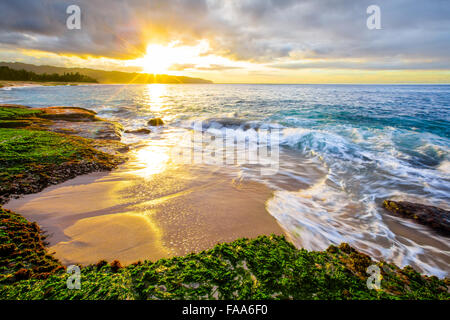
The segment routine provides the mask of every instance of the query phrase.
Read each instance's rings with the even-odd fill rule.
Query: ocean
[[[122,141],[136,145],[147,143],[162,148],[175,147],[190,131],[199,130],[210,136],[219,137],[226,131],[238,137],[244,134],[251,139],[264,127],[279,133],[279,151],[276,173],[262,176],[254,165],[247,163],[216,163],[205,166],[229,175],[231,179],[261,183],[271,189],[273,194],[265,203],[266,211],[273,216],[296,246],[314,250],[323,250],[331,244],[346,242],[377,259],[392,261],[401,266],[409,264],[423,272],[441,277],[449,275],[450,245],[448,238],[434,233],[429,228],[387,213],[381,206],[384,199],[404,200],[437,206],[449,210],[450,206],[450,85],[263,85],[229,84],[173,85],[154,84],[150,85],[96,85],[29,87],[0,89],[0,103],[22,104],[32,107],[59,106],[71,106],[92,109],[101,117],[121,122],[127,131],[147,127],[148,118],[161,117],[166,123],[165,127],[153,128],[151,135],[124,134]],[[161,166],[148,171],[148,176],[165,169]],[[195,146],[195,152],[201,152],[201,146]],[[200,121],[205,125],[199,127],[194,125]],[[150,158],[160,149],[154,148]],[[167,158],[157,161],[171,161]]]

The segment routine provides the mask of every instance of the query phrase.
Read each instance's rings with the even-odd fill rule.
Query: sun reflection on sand
[[[136,151],[135,155],[138,166],[142,166],[142,168],[132,172],[144,178],[149,178],[154,175],[161,173],[166,170],[170,159],[169,152],[168,148],[156,145],[149,145]]]
[[[76,263],[80,263],[85,265],[103,259],[110,261],[114,260],[119,253],[121,262],[126,264],[145,259],[154,260],[170,256],[170,250],[165,247],[162,242],[162,232],[147,214],[140,212],[125,212],[91,217],[79,220],[74,224],[64,230],[65,234],[70,240],[60,242],[50,248],[56,252],[56,256],[65,264]],[[114,252],[109,249],[114,247]]]

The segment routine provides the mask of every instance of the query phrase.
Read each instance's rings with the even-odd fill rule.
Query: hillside
[[[54,74],[42,73],[38,74],[34,72],[30,71],[13,69],[5,66],[0,66],[0,80],[21,81],[49,82],[83,82],[98,83],[95,79],[79,73],[66,73],[62,74],[52,73]]]
[[[116,71],[108,71],[85,68],[70,68],[29,64],[14,62],[0,62],[0,67],[3,66],[18,70],[24,70],[41,74],[45,73],[50,74],[56,73],[61,75],[69,73],[78,73],[97,80],[100,83],[142,83],[140,84],[149,83],[213,83],[211,81],[199,78],[195,78],[183,76],[161,75],[157,75],[141,73],[132,73]]]

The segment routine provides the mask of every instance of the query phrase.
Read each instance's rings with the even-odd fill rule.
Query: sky
[[[71,67],[88,67],[97,69],[170,74],[199,77],[222,83],[450,83],[450,1],[446,0],[253,0],[12,0],[0,0],[0,61]],[[68,29],[66,22],[70,15],[66,11],[69,5],[79,5],[81,16],[80,29]],[[380,29],[368,29],[367,24],[369,5],[377,5],[380,9]]]

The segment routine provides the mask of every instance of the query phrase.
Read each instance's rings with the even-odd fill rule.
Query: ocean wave
[[[376,203],[369,198],[361,199],[355,199],[343,190],[332,185],[326,176],[324,179],[307,189],[296,192],[282,190],[275,192],[273,197],[268,201],[266,206],[269,213],[274,216],[296,245],[309,250],[324,250],[331,244],[338,244],[346,242],[377,259],[382,259],[393,262],[401,266],[410,265],[428,274],[441,277],[448,276],[446,262],[450,257],[450,249],[445,239],[430,234],[428,230],[422,226],[408,222],[411,232],[421,233],[439,243],[447,250],[440,250],[429,245],[419,243],[410,239],[395,234],[385,222]],[[433,260],[427,259],[430,255],[436,258]]]

